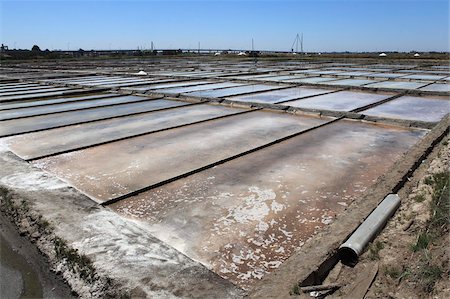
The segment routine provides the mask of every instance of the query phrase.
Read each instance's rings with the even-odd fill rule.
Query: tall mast
[[[301,53],[303,54],[304,49],[303,48],[303,34],[302,32],[301,39]]]

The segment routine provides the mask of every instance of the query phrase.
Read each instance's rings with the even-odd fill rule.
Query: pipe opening
[[[338,256],[342,264],[352,267],[353,267],[357,264],[358,260],[358,255],[352,248],[348,247],[341,247],[338,252]]]

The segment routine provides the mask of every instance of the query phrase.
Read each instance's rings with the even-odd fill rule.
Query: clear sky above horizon
[[[132,0],[128,1],[110,0],[97,1],[81,0],[76,1],[0,0],[1,31],[1,42],[12,48],[30,49],[35,43],[42,49],[124,49],[149,48],[152,40],[156,48],[197,48],[200,41],[201,48],[238,49],[251,49],[251,40],[254,39],[255,50],[290,50],[297,33],[304,33],[304,51],[311,51],[449,51],[449,1],[433,0],[412,1],[406,0],[372,0],[260,1],[243,0],[239,1],[156,1]]]

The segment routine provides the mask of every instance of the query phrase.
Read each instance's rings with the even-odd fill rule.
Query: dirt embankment
[[[369,273],[371,269],[379,269],[370,287],[365,294],[364,298],[450,298],[449,267],[450,249],[448,245],[450,205],[449,188],[450,143],[448,136],[440,144],[399,192],[402,202],[401,207],[389,222],[384,230],[369,246],[357,265],[353,268],[346,267],[339,264],[329,276],[335,276],[327,281],[337,283],[345,286],[331,296],[335,298],[349,298],[353,293],[363,273]]]

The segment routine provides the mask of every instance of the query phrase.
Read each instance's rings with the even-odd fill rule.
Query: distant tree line
[[[68,56],[61,53],[52,51],[46,48],[43,52],[38,45],[33,45],[32,50],[22,49],[10,49],[2,44],[1,51],[1,59],[36,59],[41,58],[52,59],[61,58],[64,56]]]
[[[179,55],[184,52],[180,50],[164,50],[159,52],[155,50],[108,50],[110,51],[102,50],[90,50],[86,51],[80,48],[79,50],[73,51],[66,51],[60,50],[50,51],[49,49],[41,50],[38,45],[33,45],[32,50],[22,49],[14,49],[12,50],[2,44],[0,56],[3,61],[8,59],[15,60],[40,59],[51,59],[70,58],[74,58],[86,56],[91,57],[113,57],[136,56],[145,56],[168,55]]]

